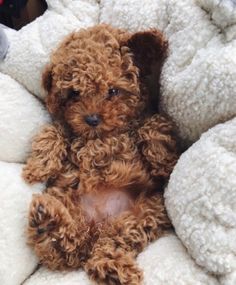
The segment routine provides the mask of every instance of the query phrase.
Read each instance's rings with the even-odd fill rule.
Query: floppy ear
[[[134,55],[134,62],[136,66],[140,69],[141,76],[145,76],[151,74],[154,66],[160,71],[164,60],[167,54],[168,44],[163,34],[159,30],[151,30],[142,32],[138,32],[134,34],[128,39],[126,44],[130,49]]]
[[[42,85],[46,92],[47,92],[46,101],[46,105],[48,110],[52,115],[56,115],[59,109],[60,105],[61,98],[59,90],[58,91],[56,87],[53,87],[52,67],[51,65],[47,65],[43,73],[42,78]]]
[[[49,65],[48,64],[43,72],[42,77],[42,85],[44,89],[48,92],[50,92],[52,85],[52,67]]]

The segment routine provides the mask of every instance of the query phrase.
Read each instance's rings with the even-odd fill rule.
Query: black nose
[[[85,121],[88,125],[96,127],[94,126],[97,126],[101,121],[101,120],[99,116],[100,115],[94,114],[90,115],[89,115],[85,117]]]

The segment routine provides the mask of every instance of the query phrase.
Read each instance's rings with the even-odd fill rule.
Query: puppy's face
[[[143,109],[147,98],[145,93],[141,88],[140,82],[141,68],[136,60],[136,51],[138,43],[134,42],[133,37],[126,33],[104,25],[100,25],[92,28],[71,34],[61,45],[52,56],[50,65],[47,68],[43,76],[43,83],[45,88],[48,92],[47,101],[47,106],[50,112],[56,117],[58,117],[67,123],[75,134],[91,139],[97,137],[103,136],[114,131],[126,129],[130,121],[138,116]],[[164,51],[166,43],[158,32],[158,41]],[[147,71],[149,62],[146,65],[142,64],[144,73]],[[157,35],[152,34],[153,39],[157,40]],[[140,52],[137,58],[141,57]],[[160,55],[160,60],[163,56],[164,55]]]

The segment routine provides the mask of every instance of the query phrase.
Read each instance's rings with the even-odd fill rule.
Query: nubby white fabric
[[[202,7],[208,12],[210,13],[212,19],[216,25],[223,29],[236,24],[236,1],[234,0],[223,0],[225,1],[219,0],[196,0],[198,4]]]
[[[162,109],[168,113],[178,125],[180,135],[187,145],[197,140],[202,133],[218,123],[226,121],[236,115],[236,83],[235,79],[236,75],[236,41],[227,41],[224,31],[220,32],[218,28],[211,19],[210,15],[204,10],[193,4],[191,0],[184,1],[169,1],[173,2],[169,9],[170,18],[170,22],[165,30],[170,44],[170,54],[163,68],[162,81]]]
[[[25,161],[30,150],[32,137],[39,131],[39,128],[50,120],[49,116],[42,104],[26,90],[23,86],[7,75],[0,73],[0,161],[17,162],[21,162]]]
[[[85,273],[81,271],[66,273],[57,273],[41,268],[31,276],[38,262],[34,254],[26,244],[27,213],[32,194],[43,189],[44,185],[27,186],[21,179],[22,165],[4,162],[24,162],[29,151],[32,137],[42,125],[49,121],[49,116],[42,104],[33,94],[43,99],[45,95],[41,87],[41,73],[48,61],[51,51],[56,48],[63,37],[71,31],[103,22],[132,31],[145,30],[151,28],[158,28],[164,32],[169,42],[169,53],[163,68],[161,79],[161,101],[160,108],[173,118],[178,127],[180,136],[186,145],[197,142],[182,155],[172,175],[166,190],[166,205],[179,239],[173,234],[163,237],[149,246],[138,258],[138,263],[144,271],[145,285],[236,285],[236,118],[230,121],[236,114],[236,0],[230,0],[98,0],[47,0],[48,10],[40,17],[19,31],[6,30],[10,46],[6,57],[0,64],[0,133],[0,229],[0,285],[71,285],[75,284],[92,285]],[[206,133],[197,141],[203,132],[218,124],[223,122]],[[206,272],[213,272],[216,277]]]
[[[208,273],[204,272],[194,261],[188,254],[186,250],[180,241],[175,235],[172,234],[161,238],[152,244],[139,255],[137,260],[139,265],[144,271],[144,285],[213,285],[218,285],[218,281],[212,276]]]
[[[60,41],[69,33],[78,29],[96,24],[98,21],[99,10],[96,1],[78,0],[50,0],[48,1],[49,8],[43,15],[17,32],[13,33],[5,30],[10,42],[10,46],[5,59],[0,65],[0,71],[8,74],[26,87],[32,93],[42,98],[44,94],[41,85],[41,77],[42,71],[49,59],[51,51],[56,48]]]
[[[66,272],[54,272],[50,271],[45,268],[40,268],[37,272],[30,277],[24,284],[25,285],[93,285],[88,278],[86,273],[84,271],[78,270],[80,271]]]
[[[198,264],[210,271],[217,274],[226,274],[236,270],[236,163],[236,118],[226,123],[218,125],[203,135],[198,142],[197,142],[181,156],[173,172],[165,193],[166,203],[167,209],[176,231],[178,235]]]
[[[8,40],[2,27],[0,23],[0,44],[1,42],[0,47],[0,60],[3,60],[4,59],[6,54],[8,50],[9,44]]]
[[[236,283],[236,271],[232,272],[232,273],[227,275],[220,278],[220,285],[235,285]]]
[[[26,236],[25,232],[28,221],[28,210],[32,195],[34,193],[41,191],[43,185],[36,185],[32,187],[27,186],[21,177],[22,165],[11,163],[0,162],[0,199],[1,203],[0,210],[0,285],[20,285],[33,271],[36,268],[38,261],[30,248],[26,245]]]
[[[125,29],[134,32],[148,29],[153,28],[157,28],[157,26],[162,30],[166,27],[168,23],[167,6],[167,0],[160,0],[156,1],[150,0],[141,1],[135,0],[101,0],[101,7],[100,22],[104,23],[108,23],[115,27]]]

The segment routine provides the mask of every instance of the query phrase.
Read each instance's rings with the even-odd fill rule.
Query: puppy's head
[[[92,28],[73,33],[67,37],[51,57],[51,61],[44,72],[43,77],[43,85],[48,94],[46,99],[46,103],[49,111],[55,118],[59,118],[69,125],[74,133],[89,139],[106,135],[106,134],[125,129],[131,120],[136,118],[143,110],[145,106],[147,98],[146,92],[143,92],[142,78],[150,73],[153,62],[160,67],[166,54],[167,44],[160,32],[154,30],[132,34],[104,25],[99,25]]]

